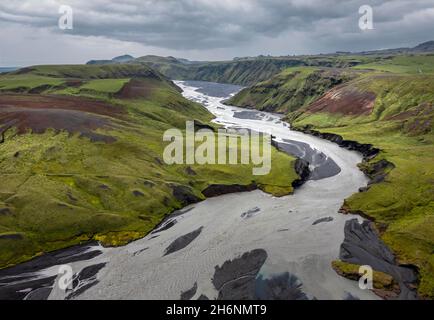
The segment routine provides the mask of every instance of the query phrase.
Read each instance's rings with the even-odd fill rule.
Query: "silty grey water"
[[[58,277],[51,291],[47,293],[49,299],[204,299],[229,298],[342,299],[353,297],[364,299],[378,299],[371,291],[360,290],[357,283],[338,276],[331,267],[331,262],[339,257],[339,248],[344,239],[344,227],[347,220],[355,218],[337,213],[344,200],[368,182],[356,165],[363,159],[358,153],[346,150],[332,143],[294,131],[276,115],[263,112],[249,111],[225,105],[221,102],[240,89],[234,86],[199,82],[177,82],[186,98],[203,103],[216,117],[215,122],[227,127],[243,128],[271,133],[279,143],[292,145],[292,149],[300,153],[309,152],[311,157],[321,154],[319,163],[333,163],[333,170],[320,174],[308,181],[292,195],[280,198],[276,198],[260,191],[245,192],[215,197],[185,208],[168,219],[154,232],[144,238],[119,248],[103,248],[96,244],[85,250],[99,252],[85,260],[73,261],[69,263],[76,275],[75,289],[65,292],[57,287]],[[58,265],[54,264],[32,274],[37,279],[57,275]],[[279,295],[275,297],[276,287],[282,288]],[[252,116],[245,116],[245,112],[253,112]]]

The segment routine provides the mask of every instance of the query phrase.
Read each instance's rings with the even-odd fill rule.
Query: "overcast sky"
[[[434,0],[122,0],[0,0],[0,66],[21,66],[54,63],[83,63],[90,59],[106,59],[126,53],[136,56],[151,54],[180,57],[196,60],[222,60],[240,56],[304,54],[327,53],[338,51],[355,51],[410,46],[429,40],[434,40]],[[359,30],[359,8],[363,5],[370,5],[373,9],[374,30]],[[60,5],[69,5],[73,10],[73,30],[63,30],[58,27]]]

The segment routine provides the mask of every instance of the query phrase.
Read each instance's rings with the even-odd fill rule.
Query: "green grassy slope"
[[[423,74],[434,74],[434,54],[428,54],[426,55],[402,55],[379,60],[367,63],[363,63],[356,66],[353,68],[360,69],[369,69],[382,71],[396,73]]]
[[[326,77],[316,77],[316,81],[308,81],[313,76],[319,73],[320,68],[304,67],[290,68],[266,81],[257,84],[243,90],[227,103],[245,107],[252,107],[262,110],[287,112],[286,119],[296,128],[302,129],[309,125],[319,131],[341,135],[345,139],[371,144],[383,151],[377,157],[361,166],[366,172],[371,172],[379,160],[386,159],[395,165],[384,181],[373,185],[365,192],[358,193],[346,200],[344,207],[345,212],[362,213],[376,221],[386,243],[394,250],[400,262],[416,265],[420,272],[419,292],[422,296],[434,298],[434,135],[434,93],[433,54],[401,54],[395,55],[344,56],[343,59],[350,59],[356,66],[335,70],[337,74],[347,76],[343,81],[331,81]],[[355,77],[353,71],[357,71]]]
[[[164,130],[174,127],[184,129],[186,120],[196,120],[207,124],[213,116],[200,105],[183,99],[176,86],[158,73],[145,66],[110,65],[106,66],[45,66],[33,67],[0,77],[1,100],[17,96],[29,103],[52,97],[62,96],[61,102],[70,98],[78,106],[83,98],[95,102],[95,106],[105,103],[122,112],[116,114],[98,115],[98,120],[111,125],[91,129],[94,133],[115,138],[112,143],[94,142],[80,134],[48,129],[39,134],[29,132],[19,134],[13,125],[6,130],[0,148],[0,268],[24,261],[44,252],[65,247],[93,239],[99,240],[106,245],[121,245],[145,235],[168,213],[184,206],[193,200],[204,198],[201,191],[211,184],[241,184],[248,185],[254,182],[266,191],[279,195],[292,193],[291,182],[297,178],[293,168],[294,159],[273,149],[272,154],[272,172],[265,176],[252,176],[252,165],[193,165],[189,168],[185,165],[167,166],[162,160],[164,145],[162,138]],[[132,77],[138,90],[125,91],[125,86]],[[84,118],[100,110],[91,110],[79,114]],[[1,113],[4,106],[0,105],[0,131],[4,130]],[[39,94],[30,94],[36,87]],[[65,115],[61,107],[60,114]]]
[[[356,76],[356,73],[346,69],[333,69],[313,67],[294,67],[286,69],[268,80],[256,84],[241,91],[227,102],[227,104],[241,107],[252,108],[265,111],[285,113],[291,112],[309,104],[315,100],[323,94],[329,89],[346,81]]]
[[[225,83],[229,83],[248,86],[263,81],[267,80],[290,67],[304,66],[323,67],[348,67],[363,63],[375,61],[376,57],[359,57],[349,56],[329,55],[329,56],[265,57],[235,59],[231,61],[209,62],[186,64],[174,58],[168,57],[145,56],[134,60],[134,63],[142,63],[148,65],[157,70],[169,78],[179,80],[198,80]]]
[[[300,128],[310,124],[319,131],[341,135],[344,139],[372,144],[381,150],[381,154],[361,166],[369,172],[379,160],[386,159],[395,165],[384,181],[373,185],[365,192],[358,193],[346,200],[343,209],[348,212],[361,213],[374,219],[381,231],[383,240],[394,250],[400,263],[416,265],[420,273],[420,284],[418,289],[421,296],[433,298],[434,294],[434,133],[434,76],[422,74],[382,74],[374,73],[365,75],[347,84],[338,90],[338,94],[348,89],[374,93],[376,97],[374,108],[369,114],[350,115],[338,112],[313,112],[307,107],[288,115],[292,125]],[[330,105],[338,103],[331,100]]]

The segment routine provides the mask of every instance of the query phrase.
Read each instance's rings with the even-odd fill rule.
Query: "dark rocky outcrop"
[[[0,208],[0,216],[12,215],[13,213],[10,208],[4,207],[6,208]]]
[[[308,299],[305,293],[301,291],[302,284],[300,280],[294,275],[287,273],[275,274],[265,277],[259,273],[267,258],[267,254],[265,250],[261,249],[255,249],[240,256],[234,259],[224,262],[221,267],[215,266],[215,273],[212,281],[215,287],[219,291],[217,300],[304,300]]]
[[[391,276],[400,285],[400,290],[399,299],[416,299],[417,295],[415,289],[415,285],[417,282],[417,277],[413,269],[407,266],[403,266],[398,264],[393,253],[380,238],[374,226],[373,222],[365,221],[360,224],[357,219],[353,219],[346,222],[345,229],[345,238],[340,249],[340,259],[345,262],[358,265],[370,265],[374,270],[382,272]]]
[[[201,199],[195,195],[190,187],[179,185],[169,185],[172,189],[172,193],[176,200],[178,200],[184,206],[201,201]]]
[[[72,285],[73,287],[70,293],[66,296],[66,300],[72,299],[80,295],[90,288],[94,286],[100,282],[96,278],[99,271],[106,266],[106,263],[98,263],[100,264],[93,265],[86,267],[73,277]]]
[[[256,280],[255,298],[259,300],[308,300],[307,296],[302,290],[302,282],[294,275],[286,272],[284,273],[278,274],[270,278],[264,279],[260,274]]]
[[[221,267],[216,266],[212,282],[215,288],[219,291],[218,298],[220,300],[250,300],[255,298],[255,280],[257,275],[265,262],[267,258],[267,254],[265,250],[261,249],[256,249],[245,253],[240,257],[224,262]]]
[[[135,190],[134,189],[133,194],[135,197],[143,197],[144,195],[141,191]]]
[[[23,299],[40,300],[47,299],[53,287],[57,275],[44,277],[35,280],[30,274],[46,269],[53,266],[67,264],[79,261],[83,261],[92,259],[101,254],[95,241],[86,245],[81,245],[51,252],[10,268],[0,270],[0,300],[19,300]],[[82,273],[81,279],[87,278],[88,272],[95,269],[89,268]],[[25,291],[30,288],[35,289],[31,291]]]
[[[192,288],[188,290],[181,293],[180,300],[189,300],[196,294],[197,288],[197,282],[195,282]]]
[[[362,144],[355,141],[349,140],[344,140],[342,136],[336,134],[330,133],[325,133],[315,130],[309,125],[302,127],[291,127],[291,129],[297,131],[324,139],[333,142],[346,149],[359,152],[363,155],[365,162],[373,158],[379,154],[380,149],[374,147],[370,144]]]
[[[255,207],[248,210],[249,211],[244,212],[241,214],[241,218],[246,219],[250,218],[258,214],[261,210],[259,207]]]
[[[300,178],[293,181],[292,184],[293,187],[296,188],[300,187],[302,185],[308,180],[311,173],[309,167],[309,163],[305,160],[299,158],[295,161],[294,168],[296,172],[299,176]]]
[[[221,195],[230,193],[243,192],[256,190],[258,187],[256,183],[252,183],[248,185],[242,185],[236,184],[230,185],[216,184],[212,184],[202,191],[202,194],[207,197],[213,197]]]
[[[318,137],[335,143],[344,148],[361,153],[363,157],[363,161],[359,166],[360,170],[366,174],[371,179],[367,187],[363,187],[358,190],[361,192],[367,191],[372,184],[383,182],[391,170],[395,168],[395,165],[386,159],[382,159],[376,162],[371,161],[382,151],[370,144],[363,144],[356,141],[348,140],[344,140],[342,136],[336,134],[317,131],[312,129],[312,126],[308,125],[303,127],[294,127],[293,130],[298,131]]]
[[[204,129],[210,130],[214,132],[215,131],[214,127],[211,126],[207,124],[205,124],[197,120],[194,120],[194,131],[198,131]]]
[[[19,233],[8,233],[6,234],[0,234],[0,240],[21,240],[23,239],[23,235]]]
[[[198,174],[189,166],[185,169],[185,173],[192,176],[196,176]]]
[[[180,250],[186,247],[194,240],[199,236],[202,231],[203,227],[201,227],[189,233],[182,236],[181,236],[172,242],[166,249],[164,255],[165,256]]]
[[[318,180],[327,178],[339,174],[341,171],[341,169],[335,162],[331,157],[328,157],[323,153],[313,148],[308,144],[303,142],[287,139],[283,139],[283,142],[278,142],[272,139],[272,145],[280,151],[284,152],[297,158],[307,161],[309,165],[312,169],[308,177],[308,180]]]
[[[368,187],[374,184],[379,183],[384,181],[389,172],[395,168],[395,165],[389,161],[385,159],[381,159],[381,160],[374,162],[365,162],[358,166],[370,179],[369,184],[368,182]]]
[[[312,225],[316,225],[321,223],[330,222],[334,220],[333,217],[323,217],[325,218],[321,218],[316,220],[312,223]]]
[[[43,300],[47,299],[51,291],[57,276],[52,276],[45,278],[39,279],[35,279],[31,277],[26,279],[21,277],[19,278],[23,281],[17,281],[14,283],[8,284],[8,283],[0,285],[0,300],[24,300],[28,297],[32,300]],[[38,288],[29,292],[25,290],[30,288]],[[43,292],[39,291],[43,289]]]

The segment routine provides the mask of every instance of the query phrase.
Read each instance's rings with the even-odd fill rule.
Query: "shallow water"
[[[338,211],[344,200],[367,183],[367,178],[358,170],[357,165],[362,159],[360,154],[339,147],[333,143],[290,130],[289,126],[280,120],[280,116],[263,112],[249,111],[221,104],[225,97],[206,95],[215,92],[234,93],[239,87],[214,88],[219,84],[178,82],[186,98],[203,103],[216,117],[215,122],[227,127],[246,128],[271,133],[280,143],[288,140],[306,143],[313,149],[331,158],[340,170],[332,176],[308,181],[292,195],[280,198],[276,198],[259,191],[230,194],[209,199],[185,208],[168,219],[159,229],[142,239],[120,248],[105,248],[95,246],[88,250],[101,250],[101,254],[93,259],[70,263],[75,273],[87,266],[107,263],[91,280],[85,279],[81,285],[92,284],[74,299],[179,299],[182,294],[190,290],[189,296],[194,300],[203,295],[210,299],[217,298],[218,292],[212,280],[215,275],[215,267],[255,249],[261,249],[262,257],[267,256],[256,279],[262,284],[265,278],[296,283],[303,297],[322,299],[346,299],[349,295],[363,299],[378,299],[372,292],[359,289],[357,283],[338,276],[331,267],[331,261],[338,258],[340,245],[344,238],[344,222],[355,217],[342,215]],[[67,295],[55,285],[50,295],[50,299],[64,299]],[[42,272],[45,276],[57,273],[58,267],[54,266]],[[260,289],[258,296],[264,296],[264,290]],[[245,112],[253,112],[250,117]],[[243,112],[242,118],[238,112]]]

